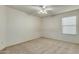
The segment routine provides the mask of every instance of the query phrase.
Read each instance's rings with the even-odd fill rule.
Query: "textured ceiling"
[[[47,8],[51,8],[53,10],[48,10],[47,12],[49,13],[45,15],[46,14],[38,14],[38,13],[40,10],[42,6],[43,5],[10,5],[7,7],[11,7],[19,10],[29,14],[41,17],[47,16],[54,15],[66,12],[74,10],[79,9],[79,5],[47,5]]]

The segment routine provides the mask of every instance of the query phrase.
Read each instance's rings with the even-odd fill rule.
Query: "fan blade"
[[[29,6],[30,9],[39,10],[41,10],[41,7],[37,6]]]
[[[46,10],[53,10],[53,8],[46,8]]]

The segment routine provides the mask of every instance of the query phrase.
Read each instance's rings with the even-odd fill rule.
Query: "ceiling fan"
[[[42,6],[41,7],[41,8],[39,12],[37,13],[42,14],[48,14],[48,12],[46,11],[51,10],[53,9],[48,7],[49,6],[44,5]]]
[[[50,10],[52,10],[54,9],[50,6],[44,5],[40,5],[42,6],[33,6],[32,8],[36,9],[37,11],[38,9],[38,14],[48,14],[49,9]]]

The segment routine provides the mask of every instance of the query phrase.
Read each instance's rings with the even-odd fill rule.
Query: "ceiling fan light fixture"
[[[38,13],[41,14],[49,14],[47,12],[47,8],[46,7],[48,6],[44,5],[43,5]]]
[[[37,13],[42,14],[47,14],[47,11],[45,10],[41,10]]]

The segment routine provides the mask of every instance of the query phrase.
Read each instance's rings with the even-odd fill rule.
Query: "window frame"
[[[61,23],[62,29],[61,27],[62,31],[61,30],[62,34],[67,35],[76,35],[77,33],[77,20],[77,16],[69,16],[65,17],[62,17]],[[64,18],[68,18],[69,17],[76,17],[75,21],[76,23],[75,25],[63,25],[63,22],[62,22]],[[66,26],[70,26],[75,28],[75,33],[74,34],[70,33],[64,33],[63,30],[64,27],[68,27]]]

